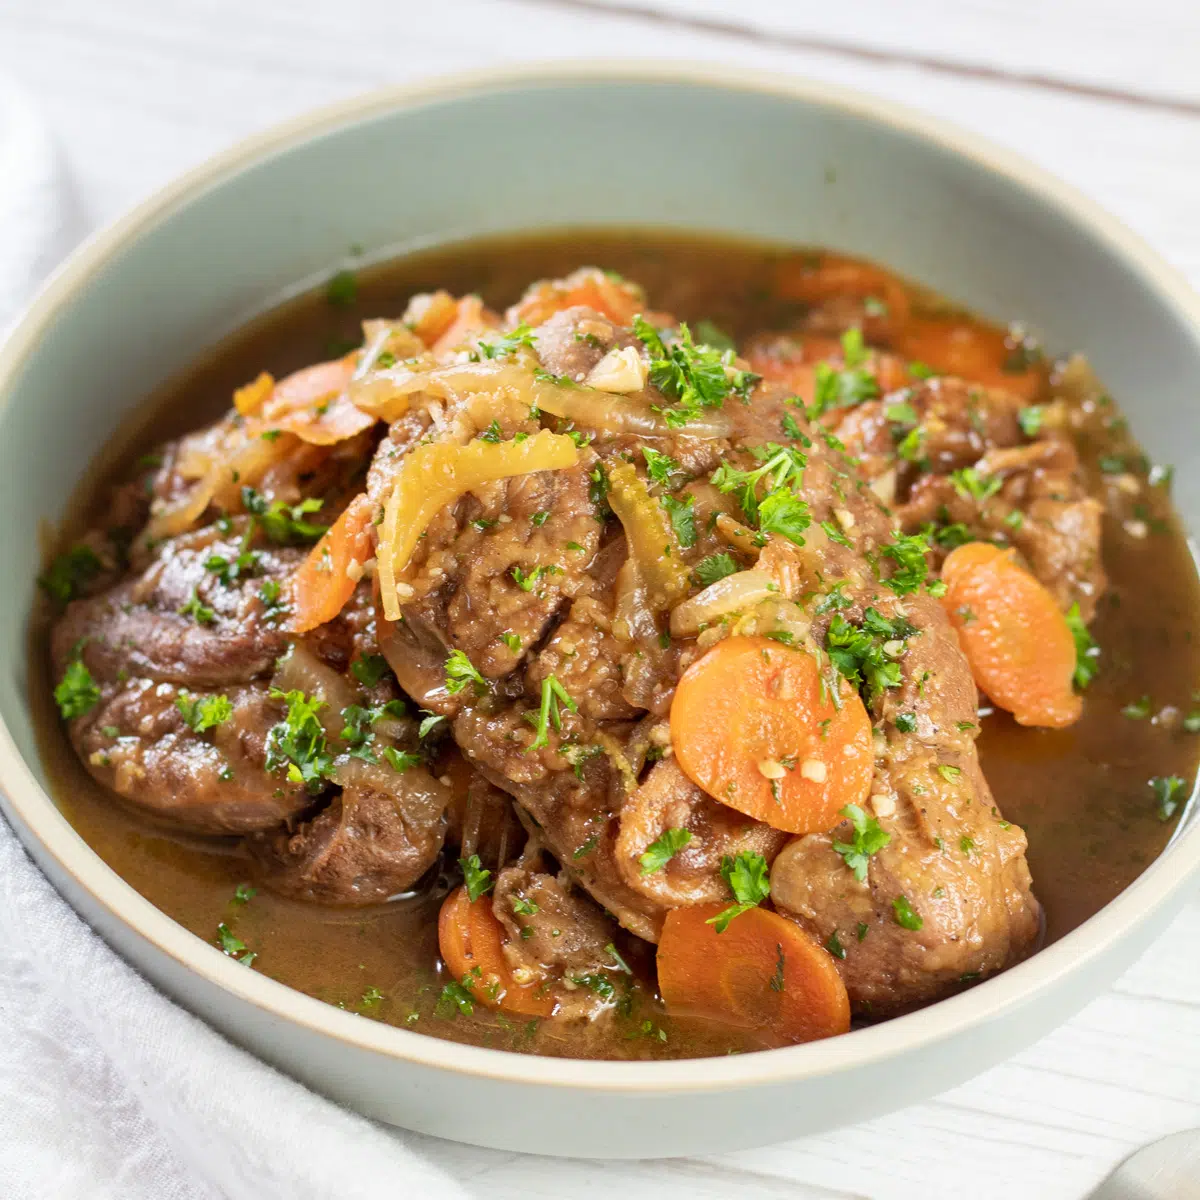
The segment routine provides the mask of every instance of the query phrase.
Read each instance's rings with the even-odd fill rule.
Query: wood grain
[[[1200,10],[1189,0],[1145,0],[1131,20],[1124,0],[964,0],[950,7],[939,0],[861,0],[853,6],[795,4],[785,0],[651,0],[656,9],[700,22],[669,23],[542,0],[442,0],[437,5],[379,0],[249,5],[231,0],[194,0],[186,5],[149,0],[0,0],[0,62],[35,93],[58,132],[83,207],[93,223],[109,219],[168,178],[249,132],[314,105],[386,83],[467,67],[538,57],[590,56],[687,57],[800,73],[940,113],[1039,162],[1101,201],[1200,284],[1200,121],[1170,107],[1200,102]],[[935,1100],[866,1124],[755,1151],[693,1160],[638,1164],[563,1162],[472,1149],[426,1139],[425,1150],[492,1199],[653,1195],[659,1200],[855,1196],[889,1200],[932,1200],[968,1194],[973,1200],[1056,1200],[1082,1196],[1118,1160],[1143,1142],[1200,1121],[1200,902],[1194,901],[1113,990],[1030,1050]],[[1150,98],[1151,106],[1080,94],[1076,86]],[[710,28],[717,20],[742,24],[765,36],[726,36]],[[1033,73],[1065,87],[1026,86],[1008,77]],[[840,44],[838,53],[803,48],[804,40]]]

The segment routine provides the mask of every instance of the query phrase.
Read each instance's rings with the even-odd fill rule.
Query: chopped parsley
[[[241,494],[243,507],[260,522],[269,539],[277,544],[285,545],[297,541],[312,541],[321,537],[327,530],[327,526],[309,522],[304,519],[308,514],[321,510],[324,502],[316,498],[306,499],[291,507],[280,500],[270,502],[260,493],[248,486],[243,486]]]
[[[456,1018],[459,1013],[469,1016],[474,1012],[474,1001],[472,993],[465,981],[468,977],[464,977],[464,982],[451,981],[446,984],[435,1006],[435,1015],[443,1019],[451,1020]]]
[[[699,586],[706,587],[736,572],[740,569],[730,553],[724,552],[706,557],[697,564],[693,573],[695,581]]]
[[[715,348],[719,350],[736,350],[736,343],[732,337],[709,319],[701,319],[696,324],[696,334],[701,343]]]
[[[825,943],[826,947],[833,956],[840,960],[844,960],[847,956],[847,952],[842,944],[836,929],[829,937]],[[775,983],[772,979],[772,987]]]
[[[980,505],[1000,490],[1004,481],[998,476],[991,477],[982,474],[974,467],[964,467],[952,472],[949,478],[956,492],[964,499],[971,499]]]
[[[1144,720],[1151,715],[1153,708],[1151,699],[1148,695],[1144,695],[1137,700],[1129,703],[1121,708],[1121,715],[1132,720]]]
[[[928,577],[928,566],[926,555],[928,544],[921,534],[897,535],[894,541],[881,548],[880,554],[895,563],[895,569],[890,577],[883,581],[886,586],[898,595],[906,595],[917,591]],[[929,585],[927,590],[935,593],[935,585]],[[940,580],[936,587],[941,588]]]
[[[225,922],[220,922],[217,927],[216,945],[228,956],[234,958],[243,965],[250,966],[257,956],[255,952],[249,951],[245,943],[233,933]]]
[[[775,489],[764,498],[759,506],[759,528],[763,534],[776,533],[801,547],[806,543],[802,533],[812,524],[808,504],[797,496],[789,487]]]
[[[851,624],[839,613],[832,618],[826,633],[825,648],[836,671],[852,685],[862,690],[869,703],[879,698],[885,690],[898,687],[901,681],[901,669],[899,659],[907,648],[903,643],[919,631],[902,617],[887,619],[873,607],[867,607],[860,625]]]
[[[81,658],[76,658],[68,664],[62,679],[54,691],[54,696],[63,720],[69,720],[84,715],[98,703],[101,697],[100,690]]]
[[[499,443],[503,438],[503,433],[498,421],[494,419],[490,423],[487,428],[478,434],[478,440],[494,444]]]
[[[1171,818],[1187,798],[1187,785],[1181,777],[1175,775],[1168,777],[1153,777],[1148,782],[1158,802],[1158,818],[1165,822]]]
[[[639,858],[642,875],[652,874],[662,869],[672,857],[689,844],[692,839],[691,831],[683,828],[668,828],[661,836],[649,845]]]
[[[733,368],[734,354],[729,348],[723,351],[713,346],[695,342],[686,323],[680,325],[677,339],[667,346],[660,333],[639,315],[634,317],[633,330],[651,356],[649,380],[675,406],[660,410],[669,428],[680,428],[702,416],[705,409],[721,407],[731,393],[747,401],[751,389],[760,377],[750,372]]]
[[[1084,690],[1099,672],[1099,662],[1100,648],[1092,637],[1082,617],[1078,603],[1076,600],[1064,616],[1074,638],[1076,657],[1073,679],[1075,688],[1080,691]]]
[[[772,443],[762,447],[756,447],[751,451],[761,464],[752,470],[743,470],[723,462],[711,476],[711,481],[722,493],[736,493],[743,512],[749,521],[757,523],[760,504],[757,488],[760,481],[768,481],[768,493],[778,489],[802,486],[807,457],[802,451]]]
[[[854,544],[833,521],[826,520],[820,523],[820,527],[831,541],[847,547],[852,548]]]
[[[175,704],[188,726],[195,732],[200,733],[218,726],[231,718],[233,714],[233,705],[225,694],[212,694],[194,697],[185,691],[176,696]]]
[[[458,859],[459,866],[462,871],[469,901],[473,903],[481,896],[490,891],[494,885],[490,870],[483,868],[478,854]]]
[[[923,918],[915,912],[906,896],[900,895],[892,901],[895,922],[909,931],[918,931],[923,928]]]
[[[421,755],[410,751],[403,751],[391,746],[386,746],[382,751],[384,758],[395,771],[402,773],[414,767],[421,765],[422,761]]]
[[[870,858],[889,844],[892,839],[890,834],[883,830],[875,818],[867,815],[861,807],[855,804],[848,804],[841,811],[841,815],[850,820],[853,827],[853,839],[849,842],[833,841],[833,848],[843,859],[859,883],[866,880]]]
[[[90,547],[81,544],[73,547],[57,557],[38,581],[43,590],[59,604],[64,605],[81,594],[85,586],[104,569],[102,561]]]
[[[488,685],[485,679],[474,666],[464,651],[457,649],[451,652],[447,658],[444,666],[446,691],[453,695],[461,693],[470,684],[478,695],[486,693]]]
[[[577,705],[554,675],[550,675],[543,680],[540,708],[536,716],[536,737],[527,748],[526,753],[549,746],[549,728],[551,723],[556,731],[561,732],[562,726],[560,703],[572,712],[577,712]]]
[[[519,635],[511,631],[504,631],[498,636],[509,651],[515,654],[521,652],[522,648],[522,643]]]
[[[1034,405],[1022,408],[1018,413],[1018,421],[1021,429],[1025,436],[1031,439],[1036,438],[1041,431],[1043,425],[1044,409],[1040,406]]]
[[[815,371],[814,401],[808,412],[809,419],[814,420],[834,409],[851,407],[876,398],[881,392],[874,376],[863,368],[868,355],[860,330],[851,328],[842,335],[843,368],[839,370],[827,362],[817,363]]]
[[[670,456],[659,452],[651,448],[643,446],[642,452],[646,462],[648,475],[652,482],[666,486],[670,485],[672,476],[683,473],[680,464]]]
[[[916,731],[917,721],[915,713],[907,712],[909,713],[900,713],[895,717],[894,724],[897,730],[904,733],[911,733]]]
[[[390,669],[387,659],[383,655],[375,654],[367,654],[356,658],[351,664],[351,672],[356,679],[366,687],[372,687],[378,684]]]
[[[238,884],[235,890],[234,895],[230,903],[244,906],[257,894],[258,889],[245,882]]]
[[[297,783],[304,783],[311,793],[319,792],[332,771],[333,757],[327,750],[324,729],[317,715],[325,702],[307,696],[300,690],[283,691],[272,687],[269,697],[285,701],[288,707],[287,716],[269,730],[266,746],[266,770],[272,771],[285,766],[288,780]]]
[[[203,604],[198,595],[198,590],[195,586],[188,601],[178,610],[179,614],[185,616],[191,616],[198,624],[212,624],[215,620],[215,615],[213,609]]]
[[[908,374],[912,377],[917,379],[926,380],[935,377],[938,373],[934,368],[919,360],[915,360],[907,364]]]
[[[715,927],[717,933],[724,933],[732,920],[744,912],[757,906],[771,894],[766,860],[762,855],[744,850],[735,857],[724,855],[720,872],[730,889],[735,903],[707,921]]]
[[[526,592],[532,592],[540,579],[547,576],[563,573],[563,569],[555,565],[540,565],[533,568],[530,572],[526,573],[521,567],[514,565],[511,569],[511,576],[520,588]]]
[[[478,342],[478,352],[484,359],[498,359],[511,356],[520,349],[535,349],[535,340],[533,330],[522,320],[515,328],[493,342]]]
[[[669,495],[660,496],[660,502],[666,510],[673,530],[680,546],[686,550],[696,543],[698,536],[695,518],[694,497],[689,494],[683,500]]]

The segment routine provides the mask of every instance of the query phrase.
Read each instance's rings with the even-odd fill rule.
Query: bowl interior
[[[1082,349],[1119,396],[1149,453],[1178,465],[1176,501],[1190,527],[1200,507],[1200,476],[1188,467],[1200,434],[1200,410],[1190,401],[1200,370],[1200,328],[1183,286],[1099,216],[1081,220],[1062,190],[1029,171],[1023,183],[1006,172],[1006,157],[874,107],[766,85],[580,75],[575,71],[446,90],[401,107],[382,99],[263,139],[256,156],[239,151],[135,213],[61,274],[0,354],[0,472],[8,495],[7,569],[0,583],[0,714],[26,764],[44,782],[29,711],[25,659],[28,616],[41,557],[38,529],[61,518],[73,487],[99,448],[148,392],[231,328],[344,260],[353,245],[375,259],[431,243],[537,227],[672,226],[782,242],[820,244],[877,259],[997,320],[1019,314],[1051,349]]]

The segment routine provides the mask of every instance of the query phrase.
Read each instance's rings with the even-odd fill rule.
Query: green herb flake
[[[481,860],[477,854],[459,859],[459,866],[462,871],[469,901],[473,903],[481,896],[492,890],[494,882],[491,878],[491,871],[482,867]]]
[[[357,282],[355,274],[349,270],[344,269],[335,273],[328,281],[325,293],[327,302],[334,307],[345,308],[353,306],[357,299]]]
[[[735,903],[707,921],[715,927],[717,933],[723,933],[733,919],[742,913],[757,906],[771,894],[766,860],[763,856],[752,852],[743,851],[735,857],[724,855],[720,872],[730,889]]]
[[[483,696],[489,689],[486,680],[474,666],[464,651],[457,649],[448,654],[444,669],[446,691],[452,695],[460,694],[469,685],[473,687],[477,695]]]
[[[219,726],[233,717],[233,705],[227,696],[222,694],[211,694],[193,697],[184,690],[176,697],[175,704],[188,726],[197,734]]]
[[[1169,820],[1186,800],[1188,790],[1186,782],[1181,777],[1172,775],[1168,777],[1154,777],[1147,781],[1157,800],[1159,819],[1164,822]]]
[[[833,841],[833,849],[842,856],[846,866],[850,868],[858,882],[864,882],[867,877],[870,858],[888,845],[892,839],[890,834],[883,830],[875,818],[867,815],[861,807],[850,803],[841,810],[841,815],[850,820],[853,828],[853,839],[849,842]]]
[[[692,833],[684,828],[668,828],[662,835],[649,845],[639,858],[642,875],[652,874],[664,868],[673,856],[689,844],[692,839]]]
[[[739,568],[736,562],[729,553],[725,552],[706,557],[697,564],[693,573],[695,581],[698,586],[705,587],[737,572]]]
[[[97,554],[88,546],[80,544],[69,549],[55,559],[45,573],[37,581],[44,591],[60,605],[64,606],[71,600],[79,596],[89,582],[103,570],[103,563]]]
[[[1076,661],[1073,678],[1074,686],[1078,691],[1082,691],[1092,682],[1099,670],[1099,662],[1100,648],[1092,637],[1082,617],[1078,602],[1074,602],[1064,616],[1074,638],[1076,654]]]
[[[54,697],[63,720],[70,720],[82,716],[92,709],[100,700],[101,696],[100,690],[81,658],[76,658],[68,664],[62,679],[54,690]]]
[[[269,730],[266,745],[266,768],[270,773],[285,766],[287,777],[291,782],[304,783],[312,794],[319,793],[332,772],[333,756],[327,751],[324,730],[317,714],[324,705],[324,701],[309,697],[299,690],[284,691],[272,687],[269,697],[287,702],[287,716]]]
[[[892,906],[895,920],[902,928],[912,931],[918,931],[923,928],[923,918],[915,912],[906,896],[901,895],[892,900]]]

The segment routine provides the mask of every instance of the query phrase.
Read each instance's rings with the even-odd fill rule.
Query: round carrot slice
[[[778,829],[798,834],[829,830],[837,823],[843,806],[862,802],[869,792],[874,766],[871,723],[859,695],[839,677],[837,704],[812,655],[764,637],[733,636],[718,643],[684,673],[677,687],[670,714],[672,744],[680,767],[693,782],[724,804]]]
[[[1082,701],[1072,688],[1077,654],[1073,635],[1054,597],[1035,577],[1016,562],[1014,552],[988,543],[969,543],[953,550],[944,563],[942,576],[947,588],[942,601],[956,630],[977,686],[998,706],[1010,712],[1020,725],[1062,728],[1076,721],[1082,713]]]
[[[448,895],[440,910],[438,925],[439,949],[449,971],[483,1006],[525,1016],[547,1017],[553,1014],[555,999],[535,985],[520,986],[515,982],[503,953],[504,929],[493,912],[491,899],[487,895],[470,902],[466,888],[461,886]]]
[[[676,908],[666,915],[657,953],[659,990],[669,1012],[676,1015],[696,1017],[767,1032],[786,1042],[806,1042],[843,1033],[849,1029],[850,1013],[847,991],[832,957],[795,923],[772,911],[754,907],[734,918],[722,934],[708,921],[726,907],[718,903]]]

